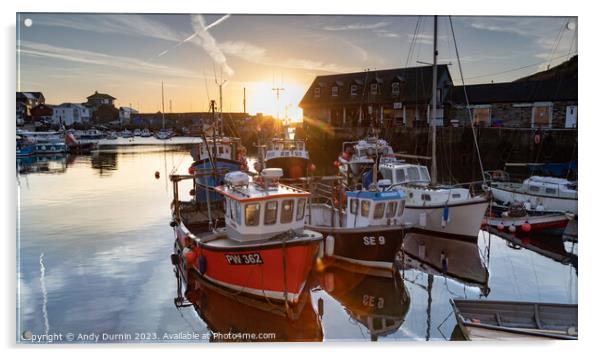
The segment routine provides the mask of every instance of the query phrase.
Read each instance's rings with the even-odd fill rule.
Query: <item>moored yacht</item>
[[[182,263],[185,274],[198,274],[210,282],[241,294],[248,294],[287,304],[298,302],[299,298],[315,260],[322,237],[320,233],[304,229],[304,218],[309,192],[278,183],[283,171],[277,169],[265,169],[256,181],[251,181],[249,176],[242,172],[231,172],[225,175],[225,184],[214,189],[225,198],[225,227],[208,230],[200,220],[203,215],[188,206],[181,205],[177,198],[177,189],[174,190],[173,221],[176,237],[175,252]],[[179,178],[172,174],[171,179],[175,184]]]

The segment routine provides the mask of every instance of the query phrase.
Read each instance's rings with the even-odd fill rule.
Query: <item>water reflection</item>
[[[189,274],[185,294],[182,296],[183,279],[175,268],[178,287],[178,295],[174,300],[178,308],[192,306],[198,315],[206,324],[211,333],[209,341],[214,342],[242,342],[307,341],[322,341],[323,337],[321,322],[313,307],[309,292],[306,288],[301,294],[299,303],[287,310],[283,305],[276,305],[265,299],[255,298],[230,292],[206,281],[195,274]]]
[[[390,272],[370,270],[366,268],[344,263],[336,263],[327,267],[319,276],[319,282],[322,289],[341,304],[352,319],[358,322],[368,329],[372,341],[376,341],[380,337],[386,336],[398,331],[404,321],[410,305],[410,298],[398,271]]]
[[[26,157],[20,157],[16,159],[17,167],[17,173],[21,175],[33,173],[42,173],[57,174],[64,173],[68,165],[73,162],[74,157],[63,154],[56,154],[52,155],[38,155]]]

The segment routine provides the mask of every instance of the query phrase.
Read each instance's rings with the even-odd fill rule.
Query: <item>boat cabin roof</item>
[[[390,180],[393,184],[409,182],[430,182],[430,175],[426,166],[423,165],[413,164],[402,162],[395,162],[391,163],[385,163],[380,165],[379,170],[384,179]]]
[[[241,202],[258,201],[268,200],[276,198],[295,197],[308,197],[311,193],[286,185],[280,184],[277,177],[270,177],[266,175],[261,175],[255,180],[250,180],[249,176],[242,172],[238,171],[227,174],[225,178],[226,184],[215,188],[215,190],[228,198]]]

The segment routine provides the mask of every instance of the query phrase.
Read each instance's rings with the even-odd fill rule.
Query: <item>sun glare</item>
[[[274,86],[271,82],[265,82],[254,82],[246,84],[247,92],[247,111],[251,114],[262,113],[266,115],[278,116],[281,120],[287,117],[293,121],[302,121],[302,110],[297,106],[305,92],[302,86],[295,83],[286,83],[283,85]],[[278,101],[275,89],[276,87],[285,88],[279,92],[280,99]]]

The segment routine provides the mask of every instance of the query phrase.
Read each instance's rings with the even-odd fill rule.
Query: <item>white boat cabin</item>
[[[341,157],[345,160],[341,162],[374,162],[373,160],[376,155],[380,155],[381,160],[386,159],[394,158],[394,152],[391,146],[384,139],[369,138],[366,140],[362,140],[354,142],[344,142]]]
[[[240,146],[240,140],[236,138],[223,137],[215,138],[215,145],[213,138],[207,138],[207,143],[200,143],[193,151],[192,155],[195,161],[203,161],[209,159],[209,152],[211,152],[211,158],[237,161],[238,157],[238,149]]]
[[[278,180],[283,174],[282,169],[276,168],[269,168],[263,170],[257,180],[251,181],[249,176],[241,171],[231,172],[225,175],[225,185],[216,187],[216,191],[223,195],[225,199],[225,219],[227,232],[230,238],[241,242],[268,239],[282,233],[290,231],[302,232],[304,227],[305,210],[310,193],[286,185],[280,184]]]
[[[525,193],[544,196],[577,199],[577,183],[561,178],[551,177],[533,176],[523,181],[522,188]]]
[[[265,158],[267,160],[273,159],[279,157],[295,157],[308,159],[308,153],[305,146],[305,142],[302,140],[275,139],[269,144],[266,151]]]
[[[457,188],[441,186],[435,187],[430,187],[430,175],[426,166],[406,163],[387,163],[379,165],[379,171],[384,180],[390,180],[392,189],[405,191],[406,195],[406,204],[409,206],[424,206],[443,205],[468,200],[471,198],[469,189],[463,188]]]

